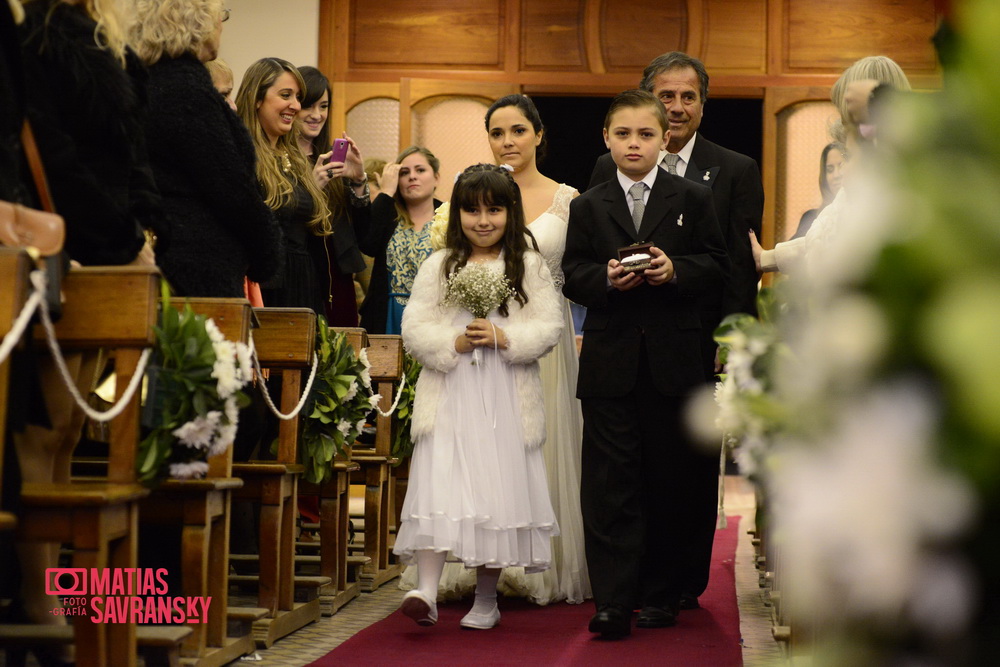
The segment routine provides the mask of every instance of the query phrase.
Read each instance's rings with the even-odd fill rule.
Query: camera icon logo
[[[83,568],[46,568],[46,594],[63,596],[87,595],[87,570]]]

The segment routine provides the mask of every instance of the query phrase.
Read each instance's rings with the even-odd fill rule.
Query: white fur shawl
[[[428,257],[418,271],[402,321],[402,333],[405,349],[424,366],[417,383],[411,432],[412,438],[417,441],[431,432],[436,420],[445,374],[456,367],[460,359],[468,359],[468,355],[459,354],[455,348],[455,340],[463,331],[464,325],[452,325],[458,308],[442,305],[447,286],[441,269],[450,250],[440,250]],[[511,298],[508,318],[495,318],[495,324],[505,331],[509,348],[500,351],[500,358],[513,365],[526,445],[530,448],[541,446],[545,439],[545,422],[542,391],[537,360],[553,348],[559,339],[563,323],[558,295],[555,290],[550,272],[541,256],[537,252],[529,251],[524,254],[525,273],[523,285],[529,299],[523,308]]]

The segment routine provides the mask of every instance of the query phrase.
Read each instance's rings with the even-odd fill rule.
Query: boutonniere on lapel
[[[711,174],[710,170],[706,170],[702,178],[703,181],[707,181],[711,179]]]
[[[678,227],[683,225],[683,213],[678,217],[677,222]]]

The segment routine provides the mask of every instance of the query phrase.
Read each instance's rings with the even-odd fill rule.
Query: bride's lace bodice
[[[561,183],[557,189],[549,208],[529,224],[529,228],[538,243],[539,249],[551,272],[556,287],[560,290],[564,283],[564,277],[561,266],[562,257],[564,253],[570,203],[577,191],[572,187]]]

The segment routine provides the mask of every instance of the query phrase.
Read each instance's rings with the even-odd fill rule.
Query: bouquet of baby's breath
[[[491,312],[507,301],[514,293],[512,286],[504,274],[484,263],[469,263],[463,268],[449,276],[447,280],[447,289],[444,304],[450,306],[457,306],[469,311],[476,318],[485,318]]]

